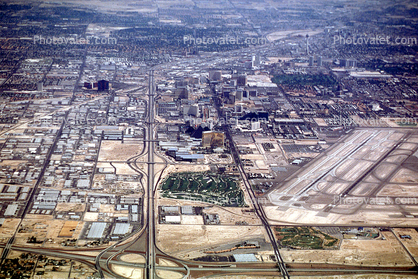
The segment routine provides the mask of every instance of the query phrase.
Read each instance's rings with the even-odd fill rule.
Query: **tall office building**
[[[240,86],[246,86],[247,84],[247,76],[245,75],[240,75],[237,80],[237,85]]]
[[[239,104],[235,105],[235,112],[238,113],[242,113],[243,111],[243,105],[242,104]]]
[[[251,122],[251,130],[255,131],[260,129],[261,127],[260,122],[258,121],[254,122]]]
[[[102,91],[109,90],[109,81],[103,80],[99,80],[98,83],[98,91]]]
[[[222,79],[222,71],[218,70],[213,70],[209,72],[209,80],[214,81],[221,81]]]
[[[258,55],[253,55],[252,58],[252,64],[251,64],[253,68],[255,67],[259,67],[261,63],[260,58],[260,56]]]
[[[340,59],[339,62],[340,60],[340,65],[341,67],[352,68],[356,67],[356,60],[352,59]]]
[[[323,62],[322,61],[322,56],[318,56],[317,60],[318,58],[317,62],[317,66],[322,67]]]
[[[195,104],[191,105],[189,110],[189,114],[197,117],[199,116],[199,108],[198,104]]]
[[[93,87],[93,86],[91,82],[84,82],[84,87],[87,89],[92,89]]]
[[[188,86],[188,80],[186,80],[183,78],[179,78],[175,80],[175,88],[184,88]]]
[[[42,92],[43,90],[43,83],[41,82],[37,82],[37,91]]]
[[[182,87],[175,89],[174,93],[175,97],[175,98],[184,99],[188,99],[189,97],[189,89],[187,85],[186,87]]]
[[[347,62],[347,67],[353,68],[356,67],[356,60],[349,59]]]
[[[236,93],[236,101],[241,101],[243,98],[243,91],[241,88],[237,90]]]
[[[309,66],[313,66],[314,64],[314,58],[315,57],[311,56],[309,58]]]

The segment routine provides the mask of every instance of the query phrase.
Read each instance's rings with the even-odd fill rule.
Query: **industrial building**
[[[258,260],[255,256],[254,254],[234,254],[233,256],[236,262],[258,262]]]
[[[103,235],[105,231],[107,224],[108,223],[100,222],[93,222],[91,226],[88,234],[87,237],[89,239],[103,238]]]
[[[113,235],[124,235],[130,232],[131,228],[130,224],[128,223],[116,223],[113,230]]]
[[[98,86],[98,91],[102,91],[109,90],[109,81],[105,80],[100,80],[97,82]]]

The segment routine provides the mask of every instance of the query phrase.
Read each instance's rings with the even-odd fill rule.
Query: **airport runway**
[[[386,199],[386,204],[395,205],[398,198],[404,198],[412,196],[381,195],[382,191],[388,186],[395,175],[404,168],[404,164],[418,149],[418,132],[414,129],[404,129],[388,128],[386,129],[359,129],[336,144],[293,175],[275,189],[269,191],[267,195],[272,206],[278,206],[283,212],[288,208],[295,208],[303,210],[316,211],[325,216],[330,213],[345,215],[352,215],[362,210],[369,211],[377,210],[370,206],[370,203],[378,201],[376,205],[384,205]],[[407,210],[400,204],[397,210],[405,216],[418,213],[418,208],[413,212]],[[392,207],[385,210],[393,211]],[[402,157],[398,156],[403,153]]]

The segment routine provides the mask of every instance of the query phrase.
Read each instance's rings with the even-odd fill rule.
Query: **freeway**
[[[0,245],[6,251],[13,250],[69,259],[80,262],[97,269],[101,278],[125,278],[113,271],[113,265],[141,269],[145,274],[144,278],[159,278],[159,271],[164,271],[180,273],[184,278],[217,275],[242,275],[259,274],[265,276],[276,276],[280,273],[285,278],[295,275],[299,275],[307,273],[316,275],[357,274],[416,274],[416,270],[411,267],[371,267],[325,264],[298,264],[284,263],[279,251],[277,242],[262,208],[257,199],[247,178],[237,150],[227,127],[225,127],[232,154],[240,172],[253,206],[265,229],[272,245],[278,263],[232,263],[198,262],[190,260],[181,260],[164,253],[156,245],[155,221],[156,217],[154,199],[156,187],[162,175],[157,179],[154,167],[156,165],[155,156],[160,157],[155,149],[155,102],[156,96],[154,88],[154,73],[150,72],[149,76],[148,107],[147,123],[143,150],[140,155],[135,156],[127,161],[133,169],[144,174],[147,178],[146,201],[142,204],[144,212],[146,212],[144,226],[137,231],[132,233],[117,243],[106,248],[74,249],[33,247],[13,245],[13,237],[6,243]],[[145,256],[146,263],[132,263],[121,260],[121,255],[138,254]],[[136,164],[139,157],[147,155],[147,174],[141,172]],[[176,266],[166,266],[158,265],[161,259],[173,262]],[[96,251],[98,256],[82,255],[86,251]],[[168,164],[159,162],[158,164]]]
[[[181,261],[173,259],[172,257],[156,253],[156,257],[176,262],[178,266],[166,266],[156,265],[154,271],[160,270],[163,271],[180,272],[181,273],[185,271],[184,265],[187,265],[188,273],[194,276],[201,276],[205,274],[239,274],[243,275],[256,274],[260,274],[274,276],[278,271],[277,266],[271,263],[266,263],[262,264],[256,263],[214,263],[210,264],[201,262]],[[416,275],[417,271],[412,267],[381,267],[359,266],[353,266],[338,264],[314,264],[302,263],[296,264],[292,263],[287,265],[288,273],[294,275],[300,275],[307,273],[314,275],[359,274],[393,274]],[[91,249],[81,249],[70,251],[64,251],[58,248],[46,248],[19,246],[15,246],[13,250],[55,257],[59,257],[78,261],[94,268],[95,256],[83,255],[84,251],[91,251]],[[100,259],[100,264],[107,265],[115,265],[134,268],[146,269],[147,263],[139,263],[125,262],[117,258],[111,257]],[[108,276],[102,278],[123,278],[109,269],[103,273]],[[135,250],[122,250],[126,254],[138,253],[145,256],[146,252],[139,252]]]
[[[155,230],[154,197],[154,154],[155,150],[154,133],[155,102],[154,83],[154,74],[152,70],[149,77],[149,81],[148,122],[147,132],[148,148],[148,163],[147,161],[148,168],[147,191],[147,210],[148,216],[147,220],[148,232],[147,243],[148,241],[147,258],[147,263],[146,274],[148,279],[152,279],[155,278],[155,235],[154,228]]]
[[[234,161],[237,166],[245,186],[246,190],[250,197],[250,201],[257,215],[261,221],[265,229],[270,241],[271,245],[272,245],[277,262],[280,272],[284,278],[290,278],[286,265],[280,253],[275,236],[267,220],[267,217],[262,207],[258,202],[258,200],[255,195],[244,169],[243,164],[241,160],[237,149],[231,135],[230,130],[228,125],[224,125],[223,128],[226,138],[229,142],[229,147]],[[215,105],[218,111],[218,115],[223,116],[220,107],[220,99],[215,99]]]

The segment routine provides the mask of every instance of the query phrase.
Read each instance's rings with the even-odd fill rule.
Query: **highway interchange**
[[[409,267],[371,267],[324,264],[303,264],[285,263],[280,254],[279,247],[269,223],[268,216],[261,205],[259,205],[243,168],[236,148],[227,127],[224,127],[230,146],[234,160],[240,172],[246,189],[252,201],[251,205],[262,222],[263,226],[270,241],[276,258],[277,263],[215,263],[188,261],[175,258],[165,253],[156,246],[155,233],[155,200],[154,196],[163,171],[155,172],[155,156],[160,158],[164,161],[157,163],[166,165],[169,163],[155,151],[155,129],[158,124],[155,120],[155,101],[156,97],[153,72],[150,72],[149,78],[147,127],[143,153],[127,161],[132,168],[144,175],[148,179],[145,187],[146,198],[143,204],[144,216],[144,226],[138,231],[133,232],[117,243],[106,248],[84,248],[80,249],[37,248],[26,246],[13,245],[13,237],[8,243],[0,245],[3,249],[3,258],[7,257],[8,252],[12,250],[68,259],[86,264],[93,269],[97,270],[100,278],[125,278],[113,270],[114,265],[134,268],[143,270],[143,278],[162,278],[158,275],[160,271],[168,271],[186,278],[197,278],[202,276],[219,275],[246,275],[281,276],[286,279],[294,275],[325,275],[348,274],[416,274],[416,269]],[[315,165],[302,176],[291,182],[285,193],[290,193],[296,189],[298,183],[304,178],[309,177],[313,182],[300,188],[295,192],[303,196],[311,190],[318,190],[318,182],[325,176],[329,174],[335,174],[336,170],[348,159],[380,133],[375,131],[368,137],[360,139],[366,132],[359,132],[341,146],[334,149],[332,156],[338,159],[333,165],[322,172],[317,171],[327,164],[327,160]],[[138,254],[144,256],[146,263],[134,263],[121,260],[121,255]],[[404,141],[406,137],[402,137],[382,154],[384,159]],[[137,165],[137,159],[142,156],[147,156],[147,170],[145,174]],[[172,262],[176,266],[168,266],[160,265],[160,260],[166,260]],[[83,255],[86,251],[97,252],[97,256]],[[339,154],[344,150],[348,150],[346,155],[340,157],[335,154]],[[357,140],[361,141],[352,147],[346,148]],[[319,173],[318,177],[312,178],[312,173]],[[362,175],[354,179],[362,179]]]

